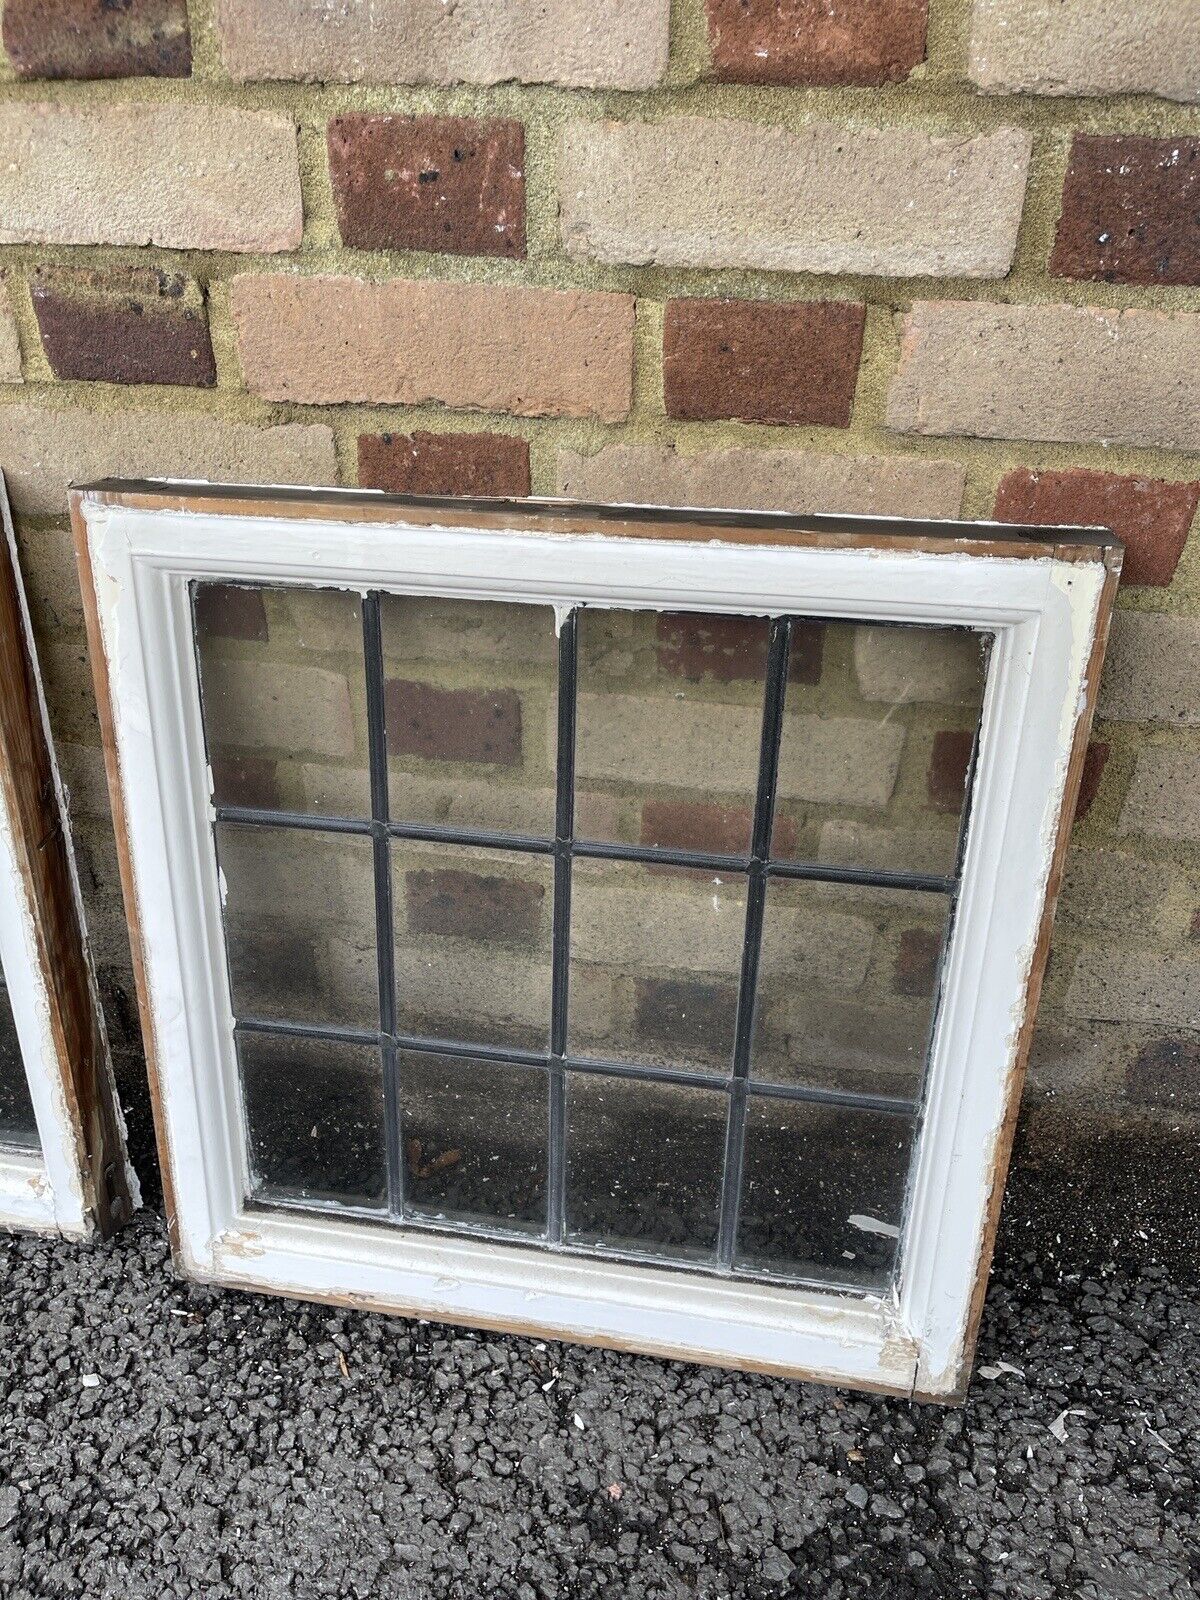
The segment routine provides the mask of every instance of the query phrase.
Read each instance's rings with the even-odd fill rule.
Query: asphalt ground
[[[18,1600],[161,1600],[338,1596],[340,1600],[520,1600],[838,1597],[978,1596],[1183,1599],[1200,1593],[1200,1308],[1196,1146],[1188,1130],[1071,1132],[1065,1143],[1026,1132],[1019,1144],[972,1388],[965,1406],[948,1409],[555,1344],[189,1286],[173,1276],[161,1215],[151,1206],[122,1236],[100,1248],[0,1237],[0,1594]]]

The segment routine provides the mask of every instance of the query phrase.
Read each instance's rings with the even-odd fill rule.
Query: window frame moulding
[[[199,1281],[946,1401],[966,1392],[1028,1052],[1121,560],[1121,544],[1102,530],[1030,529],[994,524],[585,506],[563,501],[455,500],[370,493],[107,480],[72,491],[72,513],[139,987],[171,1240],[178,1270]],[[969,823],[895,1288],[858,1295],[709,1276],[341,1217],[251,1205],[237,1082],[189,588],[204,579],[543,603],[563,614],[578,605],[968,627],[992,636]]]

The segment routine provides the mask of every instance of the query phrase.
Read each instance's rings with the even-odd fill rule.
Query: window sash
[[[170,490],[77,496],[77,533],[93,573],[93,651],[106,662],[125,831],[131,847],[156,1086],[181,1259],[188,1272],[214,1280],[882,1388],[946,1398],[965,1383],[1000,1186],[1049,927],[1045,906],[1060,869],[1068,788],[1077,783],[1119,556],[1100,538],[1022,544],[1009,530],[973,544],[963,532],[832,519],[698,518],[681,538],[679,517],[625,511],[616,537],[601,531],[614,514],[547,506],[431,507],[323,496],[227,496]],[[947,966],[898,1283],[890,1294],[850,1302],[836,1295],[547,1253],[408,1229],[380,1230],[338,1218],[247,1209],[232,1024],[223,976],[219,890],[206,839],[211,824],[187,586],[202,578],[548,602],[565,614],[576,604],[960,625],[995,636],[983,709],[974,810],[962,862],[958,930]]]

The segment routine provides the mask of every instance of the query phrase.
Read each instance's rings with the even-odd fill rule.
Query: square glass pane
[[[579,616],[575,836],[739,855],[749,852],[759,762],[768,624],[764,618],[586,609]]]
[[[825,624],[823,649],[806,674],[792,673],[786,695],[772,854],[779,859],[807,859],[833,864],[953,876],[966,797],[967,766],[981,712],[987,658],[983,636],[968,630],[840,623]]]
[[[388,595],[382,601],[385,706],[392,820],[398,821],[553,836],[555,816],[558,643],[553,609],[547,606]]]
[[[553,860],[547,855],[393,840],[392,851],[397,1023],[400,1033],[548,1051],[550,1039],[553,900]]]
[[[717,1242],[728,1098],[723,1092],[575,1072],[568,1072],[566,1211],[569,1240],[690,1260],[712,1259]]]
[[[917,1099],[920,1095],[936,998],[942,947],[950,908],[949,896],[938,893],[828,884],[772,877],[768,880],[751,1055],[751,1077],[769,1081]]]
[[[41,1148],[26,1072],[7,987],[0,973],[0,1145],[30,1150]]]
[[[443,1220],[462,1220],[533,1233],[545,1229],[548,1121],[547,1074],[542,1068],[411,1053],[401,1054],[398,1062],[405,1169],[406,1212]]]
[[[216,804],[366,818],[370,816],[370,798],[361,598],[347,591],[203,582],[193,585],[193,605],[206,739]]]
[[[221,823],[216,828],[218,856],[225,887],[225,926],[234,1016],[376,1030],[379,1025],[372,840],[362,836],[263,826]]]
[[[751,1095],[747,1108],[742,1187],[735,1265],[739,1268],[883,1291],[892,1279],[915,1124],[909,1117]]]
[[[577,858],[573,862],[568,1053],[621,1061],[727,1073],[731,1067],[746,910],[746,879],[740,874],[720,875],[627,862]]]
[[[380,1055],[374,1048],[306,1038],[291,1038],[243,1033],[238,1038],[252,1193],[261,1199],[283,1198],[386,1209],[387,1192],[383,1082]]]

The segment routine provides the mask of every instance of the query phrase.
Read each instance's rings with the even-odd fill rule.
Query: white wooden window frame
[[[77,1128],[66,1098],[53,1031],[32,905],[18,863],[14,831],[7,807],[0,803],[0,954],[37,1126],[41,1150],[0,1147],[0,1227],[85,1238],[93,1231],[93,1219],[86,1200]]]
[[[961,1394],[969,1365],[977,1281],[988,1248],[991,1190],[1003,1182],[1007,1125],[1026,1044],[1023,1036],[1072,761],[1080,755],[1111,593],[1112,561],[980,554],[952,539],[944,552],[730,543],[710,538],[630,538],[605,534],[507,532],[461,511],[432,527],[403,511],[365,523],[327,510],[220,511],[123,503],[119,484],[76,493],[77,532],[92,567],[96,626],[105,664],[148,1012],[160,1122],[179,1264],[188,1275],[207,1281],[937,1398]],[[993,635],[954,935],[949,949],[894,1291],[857,1297],[532,1250],[509,1244],[248,1206],[246,1161],[189,593],[194,579],[307,585],[497,600],[969,626]]]
[[[8,663],[23,660],[34,689],[33,701],[13,708],[14,746],[0,751],[0,957],[41,1148],[33,1150],[0,1143],[0,1227],[87,1240],[126,1221],[140,1202],[137,1178],[128,1163],[95,978],[84,937],[82,899],[70,850],[66,800],[55,760],[46,705],[34,655],[32,626],[20,574],[17,544],[3,479],[0,475],[0,581],[13,605],[17,637],[4,640]],[[59,916],[53,931],[41,921],[27,859],[34,848],[62,852],[69,906],[48,907]],[[35,781],[27,764],[31,748],[45,757],[51,791],[38,793],[37,838],[21,832],[9,783]],[[76,1024],[95,1028],[89,1042],[93,1054],[82,1060],[69,1060],[64,1033],[64,1005],[79,1005]],[[10,677],[4,686],[7,694],[16,688]],[[55,972],[55,962],[72,970]]]

